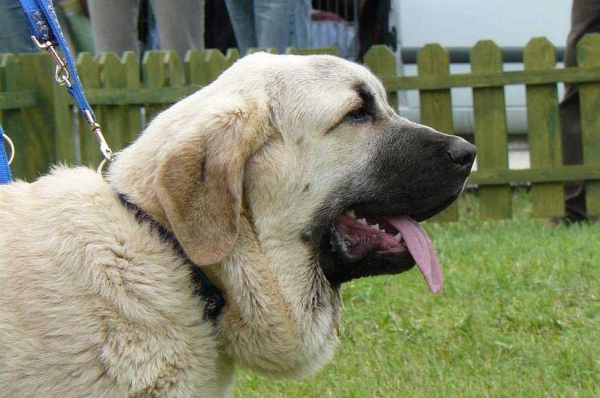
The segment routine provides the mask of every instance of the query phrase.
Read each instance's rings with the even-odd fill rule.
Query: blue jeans
[[[25,17],[17,0],[0,0],[0,53],[11,53],[16,54],[24,52],[34,52],[38,51],[30,37],[31,35]]]
[[[311,7],[309,0],[225,0],[229,13],[240,52],[244,55],[249,48],[258,48],[275,47],[282,54],[287,47],[293,46],[297,48],[307,48],[309,44],[309,34]]]

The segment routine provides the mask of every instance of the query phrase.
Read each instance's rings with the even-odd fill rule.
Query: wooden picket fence
[[[474,117],[474,138],[478,151],[478,169],[468,181],[479,186],[481,216],[485,219],[502,219],[512,217],[510,183],[531,183],[534,216],[547,217],[564,214],[563,181],[586,180],[588,214],[594,215],[600,214],[600,35],[589,35],[580,41],[578,49],[578,68],[557,69],[555,48],[548,40],[541,38],[531,40],[524,50],[524,71],[503,71],[501,48],[491,41],[481,41],[471,50],[471,73],[450,75],[448,54],[441,46],[434,44],[425,46],[418,55],[418,77],[397,77],[394,55],[384,48],[372,48],[368,62],[382,79],[392,103],[397,104],[396,91],[415,89],[420,91],[421,122],[444,132],[452,133],[453,127],[450,88],[471,86],[473,95]],[[561,145],[557,85],[561,82],[580,84],[584,165],[563,166]],[[504,87],[508,85],[524,85],[526,89],[528,132],[531,168],[523,170],[510,170],[508,164],[508,141]],[[446,213],[446,218],[456,218],[456,208]]]
[[[397,76],[395,55],[385,46],[374,46],[365,57],[366,65],[382,79],[388,93],[388,100],[397,107],[397,92],[403,90],[420,90],[421,122],[448,133],[453,132],[451,87],[472,87],[474,107],[474,139],[478,149],[478,170],[471,175],[469,183],[479,185],[481,216],[485,219],[511,218],[511,184],[527,182],[531,183],[534,216],[545,217],[563,214],[563,182],[575,180],[587,180],[587,205],[590,214],[600,215],[600,35],[590,35],[579,42],[579,68],[556,69],[554,46],[545,39],[533,39],[524,50],[524,70],[503,72],[501,49],[491,41],[480,41],[471,51],[471,74],[449,74],[449,54],[438,44],[424,46],[418,57],[418,76],[409,77]],[[93,107],[109,144],[115,150],[122,148],[137,137],[146,122],[171,104],[208,84],[240,57],[238,50],[231,50],[225,55],[216,50],[208,50],[201,53],[190,52],[183,63],[174,52],[147,52],[140,64],[134,54],[129,53],[120,58],[113,54],[104,54],[95,59],[85,52],[78,57],[78,70],[89,101]],[[12,166],[13,174],[19,178],[31,181],[57,163],[97,165],[102,158],[95,140],[86,123],[76,114],[66,91],[53,82],[54,61],[45,54],[22,54],[18,56],[2,55],[0,67],[0,121],[15,143],[18,153]],[[584,150],[584,165],[562,166],[557,86],[561,82],[579,83]],[[504,85],[526,85],[529,145],[531,169],[511,170],[508,166],[508,139],[504,93]],[[336,49],[290,50],[291,54],[336,53]],[[451,207],[439,219],[457,219],[457,208]]]

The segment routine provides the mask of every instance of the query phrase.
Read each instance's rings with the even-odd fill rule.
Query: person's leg
[[[255,18],[252,0],[225,0],[226,5],[234,31],[238,47],[242,55],[245,55],[248,49],[249,48],[258,46],[255,26]]]
[[[254,11],[257,43],[258,47],[276,47],[281,54],[289,47],[293,46],[297,48],[307,48],[309,44],[310,16],[312,8],[309,0],[254,0]]]
[[[276,47],[280,53],[283,53],[287,47],[292,46],[295,32],[295,18],[294,14],[295,8],[293,2],[299,0],[254,0],[254,10],[256,33],[256,38],[258,47]]]
[[[204,0],[180,0],[176,2],[172,1],[158,0],[152,0],[152,6],[157,23],[159,35],[159,45],[162,50],[176,50],[180,55],[183,61],[188,50],[195,50],[202,51],[204,48]]]
[[[577,93],[568,101],[563,101],[560,106],[561,139],[563,151],[563,164],[568,165],[582,164],[583,160],[580,110],[579,103],[579,99]],[[565,221],[569,223],[574,222],[579,222],[586,219],[585,187],[583,181],[570,181],[565,184]]]
[[[18,2],[14,0],[0,0],[0,53],[9,53],[18,54],[24,52],[35,52],[39,50],[35,46],[30,37],[31,36],[25,16]]]
[[[578,86],[574,84],[565,84],[565,96],[560,105],[560,116],[563,152],[563,164],[568,165],[583,164],[583,157]],[[590,33],[600,32],[600,0],[573,0],[571,18],[571,29],[567,41],[565,52],[565,67],[577,66],[577,58],[576,47],[578,42],[585,34]],[[585,189],[582,181],[565,183],[565,198],[566,222],[578,222],[586,219]]]
[[[139,47],[137,33],[137,26],[139,6],[139,0],[87,0],[94,40],[94,44],[96,53],[112,51],[120,55],[126,51],[134,51],[139,54]]]
[[[291,44],[297,48],[310,48],[310,27],[312,8],[311,4],[309,0],[297,0],[291,2],[294,6],[293,14],[294,16],[294,30]]]

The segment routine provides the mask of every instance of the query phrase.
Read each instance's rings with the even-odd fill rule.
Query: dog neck
[[[158,234],[159,238],[163,241],[172,245],[174,251],[192,271],[192,278],[195,288],[195,293],[203,298],[205,302],[204,313],[204,318],[213,322],[217,320],[225,304],[225,298],[219,289],[215,286],[201,269],[189,259],[176,237],[161,224],[141,208],[129,200],[125,194],[117,193],[121,202],[129,211],[133,212],[136,219],[140,224],[148,224],[153,232]]]

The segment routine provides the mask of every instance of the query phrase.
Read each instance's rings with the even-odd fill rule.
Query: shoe
[[[566,214],[566,215],[558,217],[554,217],[549,220],[548,225],[549,228],[555,228],[562,225],[562,226],[569,227],[573,225],[578,225],[590,223],[596,223],[600,221],[600,216],[593,216],[591,217],[579,215],[575,215],[571,213]]]

